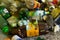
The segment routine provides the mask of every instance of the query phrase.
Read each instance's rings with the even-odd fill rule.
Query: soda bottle
[[[14,35],[11,39],[12,40],[21,40],[23,39],[18,36],[18,35]]]
[[[10,17],[10,13],[9,12],[6,8],[7,7],[1,6],[0,7],[0,15],[1,15],[6,19]]]
[[[1,32],[5,32],[3,33],[9,32],[9,28],[5,19],[0,15],[0,29],[3,31]]]
[[[22,19],[26,19],[24,20],[28,19],[28,15],[29,13],[28,9],[24,8],[23,8],[19,11],[20,21]]]

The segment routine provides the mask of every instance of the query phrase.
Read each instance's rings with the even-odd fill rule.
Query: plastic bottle
[[[0,6],[0,15],[1,15],[6,19],[10,17],[10,13],[9,12],[4,6]]]
[[[22,19],[26,20],[28,18],[29,10],[25,8],[22,8],[19,12],[20,21]]]
[[[10,39],[13,40],[22,40],[22,38],[18,37],[20,36],[15,35]]]
[[[3,33],[9,32],[9,28],[5,19],[0,15],[0,29],[3,31],[1,32],[5,32]]]

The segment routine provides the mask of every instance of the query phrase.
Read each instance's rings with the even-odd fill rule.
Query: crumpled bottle
[[[7,33],[9,32],[9,28],[7,24],[6,27],[5,25],[2,29],[2,32]]]
[[[22,38],[18,37],[20,36],[15,35],[10,39],[13,40],[22,40]]]
[[[6,20],[8,21],[8,22],[11,27],[17,27],[18,18],[14,16],[12,16]]]
[[[25,0],[26,5],[29,9],[33,9],[34,5],[34,0]]]
[[[19,11],[19,15],[20,19],[25,19],[25,21],[28,17],[29,12],[28,9],[24,8],[23,8]]]
[[[43,39],[39,37],[38,36],[37,40],[45,40],[43,37]]]
[[[3,33],[8,33],[9,32],[9,28],[5,19],[0,15],[0,29],[1,29]]]
[[[0,15],[1,15],[6,19],[10,17],[10,13],[4,6],[0,6]]]

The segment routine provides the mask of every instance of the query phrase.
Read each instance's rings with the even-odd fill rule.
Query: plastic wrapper
[[[15,16],[11,16],[11,17],[7,19],[7,20],[11,27],[17,27],[17,24],[18,20]]]

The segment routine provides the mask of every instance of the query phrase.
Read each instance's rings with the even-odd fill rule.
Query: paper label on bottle
[[[43,10],[39,10],[35,12],[36,17],[37,16],[42,15],[40,16],[44,15],[44,11]]]

